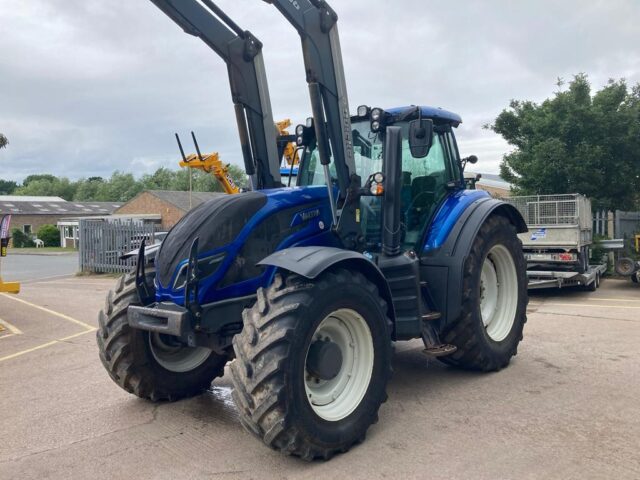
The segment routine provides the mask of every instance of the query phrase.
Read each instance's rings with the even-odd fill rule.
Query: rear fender
[[[440,328],[458,319],[461,309],[464,266],[478,232],[487,219],[493,215],[501,215],[508,219],[514,226],[518,233],[527,232],[526,223],[516,208],[500,200],[489,198],[483,198],[471,204],[462,214],[451,231],[447,239],[439,249],[421,253],[420,272],[421,280],[426,280],[429,293],[434,306],[442,314]]]
[[[395,316],[390,288],[384,276],[378,267],[367,257],[357,252],[331,247],[309,246],[307,247],[294,247],[281,250],[267,257],[258,263],[259,265],[270,266],[298,274],[312,280],[316,278],[329,269],[334,268],[344,268],[354,271],[358,271],[377,286],[380,294],[388,305],[388,315],[395,323]]]

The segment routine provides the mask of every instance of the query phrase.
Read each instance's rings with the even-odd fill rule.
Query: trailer
[[[522,243],[525,258],[527,262],[527,273],[529,281],[529,289],[548,288],[561,288],[569,286],[583,286],[592,291],[598,287],[600,278],[606,271],[606,264],[589,265],[589,250],[592,243],[592,217],[590,200],[581,194],[564,194],[562,195],[544,195],[512,197],[506,200],[518,209],[527,224],[529,231],[518,235]]]
[[[528,290],[548,288],[561,288],[581,286],[590,291],[594,291],[599,287],[601,277],[606,273],[606,264],[590,265],[588,270],[584,273],[579,273],[575,271],[559,271],[527,270]]]

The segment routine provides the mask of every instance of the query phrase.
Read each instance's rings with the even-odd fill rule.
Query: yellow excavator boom
[[[201,170],[207,173],[213,174],[222,187],[225,193],[230,194],[235,194],[240,193],[240,189],[234,182],[229,173],[228,165],[223,164],[219,157],[219,153],[215,152],[211,154],[203,154],[201,160],[197,154],[188,155],[185,161],[181,161],[179,165],[182,167],[193,168]]]

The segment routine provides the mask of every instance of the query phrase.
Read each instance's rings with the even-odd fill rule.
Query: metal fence
[[[136,258],[120,259],[121,255],[135,249],[139,248],[143,239],[149,244],[155,242],[155,225],[132,221],[126,221],[118,220],[110,221],[82,219],[79,226],[79,253],[80,271],[84,272],[105,273],[125,273],[129,271],[135,266]]]
[[[583,229],[590,229],[592,221],[590,203],[583,195],[575,194],[565,194],[561,195],[552,195],[518,196],[505,199],[519,210],[528,226],[568,225],[579,226]]]

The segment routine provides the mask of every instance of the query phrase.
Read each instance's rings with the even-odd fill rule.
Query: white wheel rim
[[[211,353],[210,349],[203,347],[189,347],[171,342],[169,338],[157,333],[148,333],[149,344],[152,355],[159,365],[169,371],[176,373],[185,373],[193,370],[203,364],[209,357]]]
[[[348,416],[358,407],[365,395],[371,379],[374,361],[374,354],[373,341],[370,329],[363,317],[352,309],[340,309],[330,314],[321,322],[313,335],[313,341],[328,339],[340,348],[342,355],[342,363],[339,373],[332,380],[323,380],[313,377],[306,368],[306,357],[305,361],[305,390],[307,398],[314,412],[323,419],[329,421],[338,421]]]
[[[504,245],[495,245],[489,252],[483,263],[480,281],[480,311],[483,323],[487,333],[491,339],[497,342],[504,340],[510,333],[515,321],[518,303],[518,281],[515,263],[509,250]]]

